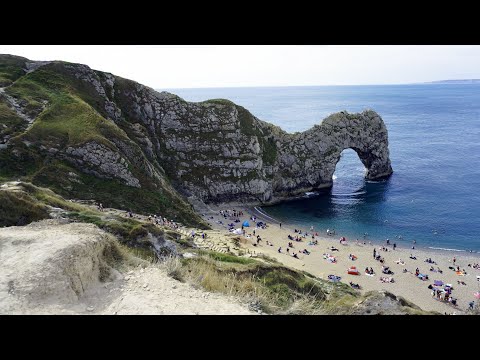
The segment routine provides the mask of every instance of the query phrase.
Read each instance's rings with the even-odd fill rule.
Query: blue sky
[[[0,45],[0,53],[7,53],[26,57],[33,60],[62,60],[85,64],[95,69],[110,72],[139,82],[157,89],[168,88],[264,86],[340,85],[385,84],[399,84],[449,79],[480,78],[480,46],[397,46],[363,46],[331,45],[307,46],[221,45],[195,46],[153,45],[149,46],[61,45]]]

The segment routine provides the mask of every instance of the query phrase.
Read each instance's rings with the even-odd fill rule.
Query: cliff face
[[[0,161],[3,161],[0,177],[25,176],[43,185],[57,181],[56,190],[83,195],[82,185],[92,184],[94,190],[101,186],[96,180],[101,179],[122,187],[103,186],[102,191],[118,191],[132,194],[130,201],[136,202],[140,191],[148,190],[148,194],[162,193],[163,197],[151,206],[167,201],[170,207],[188,207],[182,195],[195,197],[205,201],[221,201],[244,200],[270,202],[329,185],[341,152],[348,147],[354,149],[367,169],[366,178],[373,179],[388,176],[392,171],[389,158],[387,130],[380,116],[373,111],[366,111],[360,114],[337,113],[326,118],[322,123],[303,133],[288,134],[278,127],[259,120],[242,107],[227,100],[211,100],[200,103],[190,103],[168,92],[159,92],[135,82],[106,73],[95,71],[84,65],[56,62],[33,62],[19,57],[15,63],[9,58],[8,64],[15,70],[0,94],[0,123],[6,124],[0,134]],[[0,56],[0,74],[6,60]],[[55,172],[60,172],[60,177],[51,176]]]

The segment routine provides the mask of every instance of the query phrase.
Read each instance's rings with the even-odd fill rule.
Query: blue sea
[[[388,129],[390,155],[394,174],[384,182],[369,182],[363,178],[364,168],[355,152],[349,149],[344,151],[335,171],[332,189],[315,197],[262,208],[266,213],[278,220],[294,224],[298,228],[307,230],[313,225],[317,231],[332,229],[348,238],[363,240],[363,234],[367,232],[367,239],[380,242],[389,239],[401,246],[410,246],[415,239],[417,246],[480,252],[480,84],[421,84],[415,85],[347,86],[235,88],[181,89],[167,89],[188,101],[201,101],[213,98],[225,98],[245,107],[260,119],[276,124],[288,132],[303,131],[319,123],[329,114],[340,111],[359,112],[365,109],[373,109],[381,115]]]

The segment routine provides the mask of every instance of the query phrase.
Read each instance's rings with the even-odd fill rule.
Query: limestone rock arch
[[[285,146],[279,161],[279,174],[275,188],[278,195],[286,196],[332,185],[332,177],[343,150],[350,149],[355,151],[366,169],[365,178],[374,180],[388,177],[393,172],[389,156],[388,139],[388,133],[382,118],[373,110],[368,110],[361,113],[351,114],[344,112],[335,113],[326,118],[320,125],[316,125],[311,129],[299,134],[295,134],[286,139],[289,145]]]

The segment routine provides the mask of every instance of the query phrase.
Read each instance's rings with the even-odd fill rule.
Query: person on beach
[[[280,230],[282,226],[282,225],[281,221],[279,224]]]
[[[280,246],[278,249],[278,253],[282,253],[282,249]]]
[[[396,243],[394,243],[393,246],[393,250],[397,249],[396,248]]]
[[[376,259],[376,250],[374,247],[373,252],[373,258]]]

